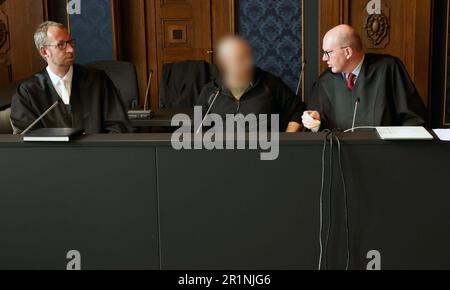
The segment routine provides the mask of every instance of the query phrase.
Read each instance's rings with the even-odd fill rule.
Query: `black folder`
[[[83,135],[84,131],[83,129],[65,128],[41,128],[26,134],[23,138],[23,142],[69,142]]]

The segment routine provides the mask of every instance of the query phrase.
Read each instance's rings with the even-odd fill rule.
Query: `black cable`
[[[325,186],[325,174],[326,152],[328,140],[328,138],[331,133],[331,132],[324,131],[324,133],[327,133],[324,138],[322,154],[322,171],[321,184],[321,188],[319,200],[320,222],[320,228],[319,239],[320,251],[319,260],[318,271],[322,270],[323,251],[324,251],[323,247],[323,243],[322,239],[323,235],[323,198]]]
[[[344,201],[345,213],[346,235],[347,256],[346,265],[346,270],[349,270],[350,266],[350,234],[349,219],[348,198],[347,187],[346,185],[345,176],[342,163],[342,157],[341,142],[338,136],[336,135],[334,136],[337,142],[338,146],[338,154],[339,166],[341,174],[341,178],[344,192]]]
[[[331,132],[329,136],[330,137],[330,141],[329,172],[330,174],[329,179],[330,183],[329,184],[328,204],[329,208],[328,213],[328,226],[325,245],[325,252],[324,254],[326,271],[327,270],[329,269],[328,260],[328,253],[329,243],[332,227],[332,216],[333,212],[332,210],[333,182],[333,149],[334,143],[333,145],[334,132]]]
[[[320,238],[319,236],[320,249],[319,270],[322,270],[322,262],[325,261],[325,269],[328,269],[328,249],[331,232],[333,225],[333,208],[332,204],[333,190],[333,173],[334,169],[333,164],[333,152],[334,140],[336,140],[338,151],[338,163],[341,181],[343,186],[344,196],[346,241],[346,250],[347,254],[346,265],[346,270],[350,270],[350,262],[351,258],[350,247],[350,233],[349,218],[348,193],[342,159],[342,144],[340,139],[334,131],[324,131],[326,134],[324,138],[324,143],[322,153],[322,179],[320,197]],[[326,178],[326,152],[328,143],[330,144],[329,167],[330,174],[329,183],[329,212],[328,214],[329,220],[326,238],[325,248],[323,242],[323,226],[324,222],[323,209],[323,202]]]

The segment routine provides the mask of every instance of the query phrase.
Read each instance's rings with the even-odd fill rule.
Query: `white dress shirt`
[[[73,66],[71,66],[69,70],[65,76],[61,78],[57,75],[48,67],[47,66],[47,71],[50,77],[52,83],[56,91],[62,100],[66,105],[70,105],[70,99],[72,86],[73,72]]]
[[[355,84],[360,74],[365,58],[365,55],[362,60],[358,66],[354,69],[352,73],[355,77],[354,78],[354,82]],[[347,73],[343,73],[345,80],[348,80],[349,74]]]

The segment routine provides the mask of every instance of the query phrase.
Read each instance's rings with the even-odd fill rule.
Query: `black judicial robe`
[[[74,64],[73,69],[73,75],[70,106],[65,105],[61,100],[58,106],[39,122],[33,129],[46,128],[83,128],[87,134],[112,133],[126,133],[134,131],[129,121],[125,107],[118,91],[107,75],[102,71]],[[60,98],[53,85],[46,69],[44,69],[20,85],[12,101],[11,112],[11,121],[18,134],[25,129]]]
[[[341,73],[335,74],[329,69],[321,76],[314,86],[311,98],[308,103],[308,109],[319,111],[322,117],[322,129],[339,129],[344,130],[351,129],[356,103],[359,97],[360,101],[358,108],[355,127],[370,126],[420,126],[426,124],[427,112],[422,100],[403,63],[397,58],[389,55],[367,54],[353,91],[348,89],[345,78]]]

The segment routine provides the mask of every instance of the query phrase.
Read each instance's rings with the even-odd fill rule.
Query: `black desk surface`
[[[130,144],[141,144],[147,146],[171,146],[171,138],[172,134],[168,133],[162,133],[150,134],[109,134],[87,135],[80,138],[70,143],[27,143],[22,141],[22,137],[17,135],[0,135],[0,146],[12,146],[11,142],[16,146],[21,145],[29,147],[34,147],[51,146],[62,147],[76,145],[90,145],[94,144],[103,145],[107,144],[112,145],[121,145],[126,146]],[[323,144],[325,133],[302,133],[294,134],[282,133],[280,136],[280,145],[300,145]],[[351,133],[340,133],[340,136],[345,143],[362,144],[390,144],[394,141],[384,141],[380,139],[375,131],[371,130],[361,131]],[[404,143],[422,143],[426,142],[448,144],[450,147],[450,143],[435,140],[433,141],[401,141]]]
[[[275,161],[260,161],[258,151],[246,150],[227,151],[188,150],[176,151],[171,148],[169,134],[143,134],[139,135],[100,135],[86,136],[71,144],[23,143],[19,136],[0,136],[0,186],[0,269],[65,269],[67,252],[74,249],[81,253],[82,269],[290,269],[317,269],[319,253],[319,197],[321,185],[323,134],[281,134],[279,159]],[[370,261],[366,255],[373,250],[380,252],[382,269],[450,269],[450,190],[448,184],[450,157],[450,144],[438,141],[380,141],[373,131],[342,135],[342,158],[348,193],[351,263],[351,269],[365,269]],[[336,158],[333,165],[335,175],[326,177],[334,186],[330,197],[327,189],[324,196],[325,228],[328,224],[329,203],[332,207],[332,226],[330,230],[328,265],[330,269],[342,269],[346,263],[343,194]]]

